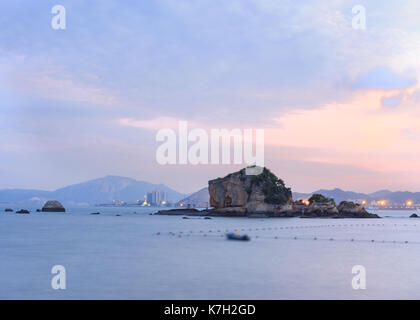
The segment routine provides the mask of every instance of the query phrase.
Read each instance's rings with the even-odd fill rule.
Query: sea
[[[374,211],[383,219],[359,219],[243,218],[214,217],[210,219],[149,215],[157,209],[134,207],[85,207],[68,209],[66,213],[42,213],[20,214],[4,212],[4,208],[0,208],[0,299],[420,299],[420,219],[410,218],[411,211]],[[249,234],[250,241],[226,240],[226,233]],[[61,287],[53,286],[60,274]],[[95,216],[90,213],[101,212]]]

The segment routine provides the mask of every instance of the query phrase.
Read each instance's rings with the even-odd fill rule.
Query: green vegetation
[[[275,175],[268,169],[264,167],[262,174],[252,176],[251,181],[251,185],[247,189],[249,196],[254,185],[258,186],[262,186],[262,190],[265,196],[265,202],[269,204],[274,204],[283,205],[287,203],[291,196],[291,189],[286,187],[283,181]]]
[[[343,206],[347,208],[352,208],[350,209],[356,208],[360,206],[360,204],[354,202],[346,201],[342,201],[339,205],[339,206]]]
[[[310,204],[314,203],[318,203],[325,204],[331,202],[335,203],[334,202],[334,199],[330,198],[328,198],[320,194],[314,194],[309,198],[309,202]]]

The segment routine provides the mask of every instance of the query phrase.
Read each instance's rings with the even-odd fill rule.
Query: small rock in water
[[[418,218],[419,216],[418,215],[414,213],[415,214],[410,215],[410,218]]]
[[[91,213],[91,215],[99,215],[101,213],[99,212],[94,212],[96,213]]]
[[[5,212],[13,212],[13,209],[9,208],[7,208],[6,207]]]
[[[54,200],[51,200],[46,202],[42,209],[42,212],[64,212],[66,211],[62,204],[58,201]]]
[[[27,210],[23,209],[20,210],[15,212],[18,214],[27,214],[31,213]]]

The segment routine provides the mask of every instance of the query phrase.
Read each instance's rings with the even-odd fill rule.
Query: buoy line
[[[417,227],[417,224],[388,224],[390,225],[384,224],[336,224],[338,225],[330,224],[325,225],[318,225],[296,226],[270,227],[248,228],[222,229],[222,228],[206,230],[202,229],[202,230],[179,231],[171,232],[171,231],[165,233],[173,234],[195,234],[217,233],[240,232],[266,231],[280,230],[301,229],[321,228],[342,227],[403,227]],[[165,234],[164,232],[157,232],[156,235]]]
[[[388,240],[368,239],[346,238],[323,237],[313,236],[286,236],[274,235],[270,236],[257,234],[258,235],[254,235],[250,234],[251,239],[277,240],[296,240],[313,241],[346,242],[372,243],[393,244],[420,244],[420,241],[396,240]],[[192,233],[182,234],[170,232],[165,235],[170,235],[174,237],[180,238],[195,237],[210,237],[225,238],[226,234],[214,234],[202,233],[203,234]],[[160,235],[160,233],[157,234]]]

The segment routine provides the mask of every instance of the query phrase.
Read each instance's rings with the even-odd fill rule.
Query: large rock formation
[[[302,209],[302,217],[321,217],[344,218],[380,218],[376,214],[372,214],[366,211],[364,207],[357,203],[354,202],[342,201],[337,208],[334,199],[325,197],[320,194],[314,194],[309,200],[309,205],[305,208]]]
[[[308,204],[307,201],[305,201],[301,199],[302,200],[295,201],[293,202],[292,207],[291,214],[294,216],[304,216],[304,215],[308,208]]]
[[[314,218],[318,217],[339,218],[379,218],[377,215],[368,213],[362,206],[356,203],[343,201],[337,208],[334,199],[318,194],[312,195],[308,202],[302,200],[293,202],[291,189],[285,186],[284,182],[266,168],[260,168],[260,174],[252,175],[247,175],[246,169],[230,174],[225,177],[209,181],[209,185],[208,189],[210,197],[210,205],[213,209],[201,211],[189,208],[185,209],[168,210],[160,211],[155,214],[164,215],[222,216],[275,217],[297,217]]]
[[[246,175],[246,169],[230,174],[225,177],[209,181],[210,206],[214,208],[210,214],[229,216],[250,216],[254,215],[281,216],[289,215],[292,208],[292,194],[290,189],[285,186],[282,180],[278,178],[265,167],[260,175]]]
[[[305,217],[330,217],[338,214],[339,212],[336,206],[334,199],[328,198],[320,194],[313,194],[309,199],[309,205],[305,211],[304,214]]]
[[[342,201],[338,207],[336,205],[334,199],[326,197],[320,194],[315,194],[307,201],[300,200],[294,202],[293,205],[292,214],[295,216],[300,216],[305,218],[316,217],[345,218],[379,218],[378,215],[367,212],[365,208],[361,205],[354,202]]]
[[[53,200],[51,201],[47,201],[43,207],[42,210],[42,212],[65,212],[65,209],[62,204],[58,201]]]
[[[359,204],[354,202],[342,201],[337,208],[339,212],[339,217],[347,218],[345,217],[354,218],[379,218],[379,216],[375,214],[372,214],[366,211],[366,210],[363,206]]]

